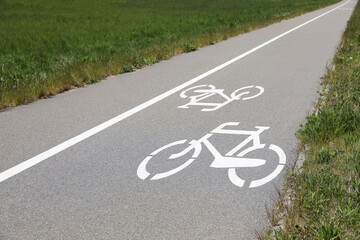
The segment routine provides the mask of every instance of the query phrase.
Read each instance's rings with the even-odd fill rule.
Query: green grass
[[[17,105],[72,88],[94,83],[108,75],[132,71],[145,65],[150,65],[179,53],[193,51],[200,47],[211,44],[235,35],[261,26],[333,3],[340,0],[184,0],[101,0],[0,0],[0,108]]]
[[[335,66],[324,78],[323,89],[317,105],[318,111],[307,118],[306,122],[297,133],[303,146],[307,145],[307,157],[302,171],[290,173],[288,180],[288,188],[294,189],[292,208],[280,202],[278,212],[287,214],[284,230],[276,230],[274,235],[267,234],[266,238],[277,239],[360,239],[360,3],[358,3],[351,19],[344,34],[342,44],[333,62]]]

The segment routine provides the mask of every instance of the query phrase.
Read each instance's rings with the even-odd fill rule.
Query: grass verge
[[[302,147],[306,146],[305,150],[306,159],[305,163],[300,171],[294,171],[289,174],[285,194],[281,197],[293,199],[291,205],[281,200],[272,222],[276,229],[266,234],[265,239],[360,239],[360,3],[358,3],[344,33],[342,43],[333,61],[335,67],[324,77],[323,89],[317,105],[317,112],[307,117],[307,122],[298,130],[297,135],[301,141]],[[281,219],[283,227],[276,227]],[[286,218],[280,219],[282,214],[286,214]]]
[[[316,9],[340,1],[334,0],[210,0],[104,0],[100,1],[90,0],[31,0],[0,0],[0,109],[28,102],[64,91],[71,88],[93,83],[109,75],[128,72],[157,62],[179,53],[193,51],[200,47],[218,42],[229,37]]]

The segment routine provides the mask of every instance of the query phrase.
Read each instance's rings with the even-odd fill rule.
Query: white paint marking
[[[150,179],[152,180],[156,180],[164,178],[172,175],[184,169],[190,165],[195,159],[191,158],[192,159],[187,160],[185,163],[178,167],[169,171],[163,173],[159,173],[155,175]]]
[[[210,132],[212,133],[223,134],[245,135],[249,135],[249,137],[245,139],[225,156],[222,155],[208,139],[214,135],[212,134],[207,134],[199,139],[190,141],[190,146],[178,153],[172,154],[169,159],[174,159],[183,156],[195,148],[195,150],[191,158],[177,168],[161,173],[156,174],[149,180],[156,180],[168,177],[181,171],[190,165],[198,156],[201,152],[202,148],[202,144],[205,145],[214,157],[214,159],[210,166],[213,168],[228,168],[228,176],[230,181],[236,186],[241,187],[244,185],[245,181],[237,175],[235,168],[245,168],[256,167],[266,164],[266,159],[246,158],[242,157],[255,150],[261,150],[265,148],[266,144],[260,144],[260,134],[270,127],[261,127],[257,126],[255,131],[233,130],[223,129],[228,126],[238,126],[240,122],[229,122],[222,124]],[[275,170],[264,178],[252,181],[249,187],[251,188],[260,186],[274,179],[282,170],[286,161],[286,156],[283,150],[278,146],[271,144],[268,149],[275,151],[279,158],[279,164]],[[179,144],[184,144],[187,140],[180,140],[163,146],[156,150],[144,159],[140,164],[137,170],[137,174],[140,179],[144,180],[150,176],[150,174],[146,169],[147,164],[150,162],[151,158],[162,151]],[[231,156],[249,143],[252,141],[253,146],[247,148],[241,152],[235,157]],[[230,152],[234,153],[230,156],[229,156]]]
[[[269,175],[261,179],[252,181],[249,187],[249,188],[253,188],[258,187],[272,180],[273,179],[278,175],[279,175],[282,170],[284,166],[285,165],[278,165],[274,171]]]
[[[245,180],[244,180],[237,176],[235,168],[230,168],[228,171],[228,177],[231,182],[236,186],[241,187],[245,184]]]
[[[235,62],[266,46],[275,41],[304,26],[342,7],[351,1],[349,0],[344,3],[292,29],[266,42],[214,68],[172,89],[140,105],[107,121],[93,128],[70,139],[42,153],[19,164],[5,171],[0,173],[0,182],[4,181],[13,176],[39,163],[76,144],[98,133],[123,120],[148,107],[183,89],[218,71]]]
[[[178,157],[180,157],[184,155],[193,149],[195,149],[195,151],[192,156],[193,157],[189,159],[184,163],[178,167],[174,169],[170,170],[166,172],[156,174],[150,179],[152,180],[156,180],[170,176],[182,170],[191,164],[199,154],[201,151],[201,145],[191,145],[192,142],[190,142],[190,146],[183,151],[177,154],[172,154],[172,156],[175,155]],[[178,145],[183,144],[187,141],[186,139],[170,143],[156,150],[148,156],[142,161],[138,167],[137,172],[138,177],[143,180],[147,178],[151,175],[146,169],[147,164],[148,164],[152,157],[168,148]],[[173,159],[173,157],[169,157],[169,159]]]
[[[249,187],[249,188],[253,188],[258,187],[267,183],[272,180],[278,175],[279,175],[283,168],[285,163],[286,163],[286,158],[285,154],[281,148],[275,145],[271,144],[269,147],[269,148],[277,153],[279,157],[279,163],[275,170],[272,173],[265,177],[264,178],[252,181]]]
[[[247,100],[255,98],[262,94],[264,92],[264,88],[260,86],[248,86],[237,89],[228,96],[224,93],[224,89],[216,89],[216,87],[212,85],[200,85],[189,88],[185,90],[180,93],[180,97],[185,98],[189,98],[190,102],[177,108],[189,108],[189,106],[207,106],[207,108],[204,108],[200,111],[215,111],[232,102],[236,100]],[[257,88],[259,92],[254,95],[242,98],[243,95],[247,95],[251,93],[246,89],[253,89]],[[214,96],[218,96],[217,102],[205,102],[205,100],[212,97]],[[192,90],[194,90],[191,95],[188,96],[186,93]],[[219,104],[219,98],[222,98],[223,102]]]

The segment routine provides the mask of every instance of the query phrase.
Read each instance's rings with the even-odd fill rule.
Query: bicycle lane
[[[332,53],[324,53],[326,48],[336,46],[338,40],[331,43],[326,39],[339,38],[339,32],[334,33],[328,28],[329,20],[324,18],[296,32],[202,80],[198,84],[211,84],[220,89],[224,89],[227,95],[241,87],[256,85],[264,88],[264,93],[253,99],[234,101],[213,112],[203,112],[201,106],[191,106],[187,109],[178,109],[190,100],[179,97],[180,92],[124,121],[52,157],[51,161],[47,161],[29,170],[3,188],[1,196],[2,206],[1,234],[19,239],[80,238],[87,239],[120,237],[134,239],[181,238],[202,239],[206,238],[251,239],[255,229],[262,230],[268,223],[264,204],[271,205],[276,197],[275,185],[281,188],[283,172],[272,181],[259,187],[249,189],[247,184],[240,188],[230,182],[227,169],[211,168],[214,157],[204,145],[196,161],[178,173],[160,180],[141,180],[137,175],[137,169],[142,160],[157,149],[169,143],[183,139],[199,139],[223,123],[239,121],[239,126],[227,126],[226,129],[256,131],[255,125],[271,127],[260,134],[260,142],[279,146],[285,153],[290,167],[296,157],[297,144],[294,133],[315,99],[319,80]],[[268,164],[257,168],[236,170],[238,175],[245,179],[257,179],[267,175],[276,167],[276,155],[266,149],[254,152],[250,157],[268,160]],[[220,153],[226,153],[246,138],[239,135],[215,134],[208,139]],[[179,165],[177,161],[162,161],[169,153],[165,152],[147,166],[147,170],[152,173],[167,171]],[[13,190],[26,183],[26,188],[18,192]],[[332,26],[342,17],[339,10]],[[185,163],[187,155],[178,160]]]

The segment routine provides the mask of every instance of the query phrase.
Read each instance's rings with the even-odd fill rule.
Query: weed
[[[121,73],[124,72],[122,73],[132,72],[134,70],[132,65],[128,64],[125,64],[122,66]]]
[[[314,233],[317,238],[327,240],[336,240],[340,239],[339,234],[340,236],[340,226],[336,226],[332,223],[328,224],[329,223],[325,223],[320,226],[320,229],[319,229]]]
[[[317,162],[322,163],[328,163],[332,161],[337,154],[337,153],[338,152],[333,150],[333,151],[325,149],[321,149],[316,158]]]
[[[185,43],[183,46],[183,50],[185,53],[189,52],[197,50],[196,49],[196,47],[194,43]]]
[[[152,65],[158,62],[159,60],[155,57],[148,57],[150,58],[145,58],[144,61],[145,64],[148,65]]]
[[[302,139],[305,144],[312,142],[325,142],[330,140],[343,134],[354,131],[359,127],[360,118],[360,114],[354,108],[349,106],[343,107],[325,107],[319,111],[317,115],[313,114],[307,118],[307,123],[301,127],[301,129],[297,131],[297,136]]]

